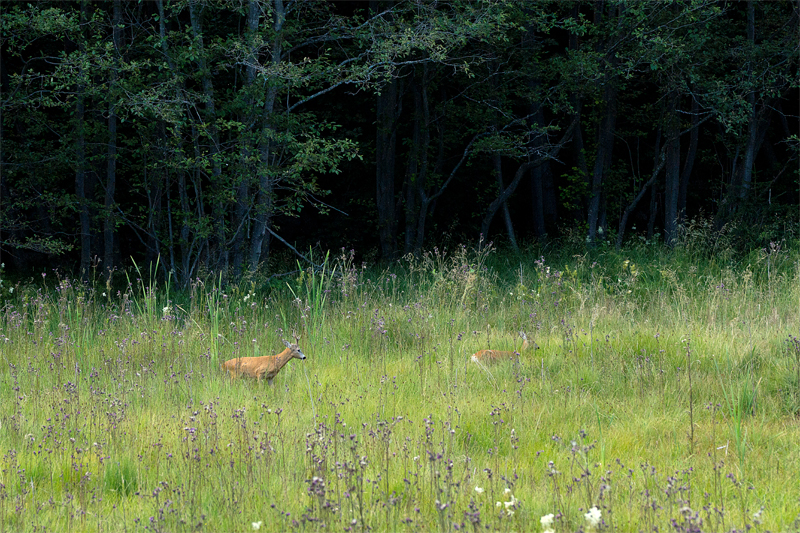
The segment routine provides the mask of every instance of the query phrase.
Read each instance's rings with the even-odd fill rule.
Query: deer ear
[[[284,340],[283,343],[284,341],[285,346],[290,347],[291,347],[291,345],[288,341]]]

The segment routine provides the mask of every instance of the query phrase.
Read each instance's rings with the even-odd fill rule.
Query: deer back
[[[526,335],[524,332],[520,332],[520,335],[523,339],[523,343],[520,348],[519,353],[515,351],[506,351],[486,349],[477,352],[471,356],[471,360],[475,362],[483,362],[496,361],[504,359],[512,359],[518,357],[523,352],[530,348],[530,344]]]
[[[301,359],[305,359],[306,357],[297,344],[290,344],[284,340],[286,348],[278,354],[269,356],[236,358],[223,362],[223,368],[234,376],[243,374],[249,376],[258,378],[262,376],[274,377],[288,361],[294,358]]]

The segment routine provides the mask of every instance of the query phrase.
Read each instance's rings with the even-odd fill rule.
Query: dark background
[[[690,226],[731,234],[742,251],[796,236],[798,217],[798,4],[794,2],[278,2],[120,1],[2,3],[2,183],[0,189],[0,258],[8,272],[21,274],[53,265],[86,276],[92,264],[102,270],[157,261],[184,283],[203,269],[240,276],[290,249],[266,231],[263,246],[252,245],[261,222],[298,250],[351,248],[371,259],[390,260],[440,243],[477,242],[481,234],[504,246],[566,242],[614,246],[624,217],[622,245],[632,238],[675,246]],[[294,139],[277,138],[262,152],[266,128]],[[390,184],[389,202],[380,203],[377,188]],[[254,31],[248,31],[248,14],[258,16]],[[264,112],[273,87],[274,111]],[[285,18],[280,30],[274,26],[281,9]],[[264,204],[265,182],[272,201]],[[424,234],[415,235],[424,215]],[[338,127],[313,131],[321,123]],[[424,198],[436,198],[420,211]]]

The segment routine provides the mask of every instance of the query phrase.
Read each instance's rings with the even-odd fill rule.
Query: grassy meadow
[[[348,250],[326,257],[324,270],[308,270],[267,281],[255,275],[232,286],[209,274],[182,291],[137,269],[115,273],[113,286],[99,280],[85,284],[52,271],[0,284],[0,531],[518,531],[796,531],[800,526],[800,253],[797,243],[781,243],[742,256],[701,242],[671,251],[646,243],[623,250],[532,250],[516,254],[460,246],[403,259],[386,269],[356,263]],[[250,379],[230,380],[219,368],[228,358],[277,354],[296,334],[307,360],[291,360],[270,385]],[[535,345],[516,359],[480,366],[468,358],[479,349],[517,350],[522,330]]]

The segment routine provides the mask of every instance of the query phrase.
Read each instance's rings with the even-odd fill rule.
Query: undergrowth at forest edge
[[[498,531],[783,531],[799,529],[800,355],[800,252],[783,242],[740,258],[720,252],[710,257],[685,245],[672,251],[644,245],[619,252],[499,254],[490,247],[437,250],[404,259],[386,270],[355,264],[351,251],[326,260],[324,270],[302,272],[282,286],[266,287],[257,275],[231,286],[210,274],[182,292],[133,268],[120,291],[100,283],[83,284],[56,272],[41,272],[42,279],[0,284],[0,454],[0,531],[283,531],[287,530]],[[277,354],[296,331],[307,359],[283,367],[272,388],[251,379],[230,380],[219,368],[228,358]],[[479,349],[519,350],[519,330],[536,344],[517,360],[479,367],[468,360]]]

